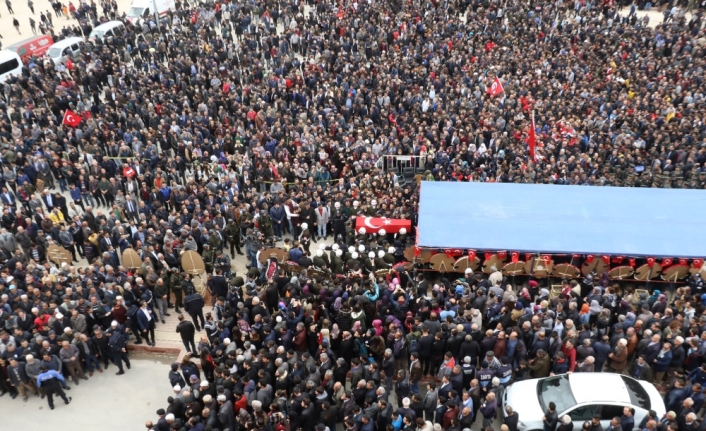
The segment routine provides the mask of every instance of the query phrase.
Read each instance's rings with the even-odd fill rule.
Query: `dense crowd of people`
[[[46,58],[32,58],[21,76],[2,84],[2,132],[0,316],[0,393],[26,399],[33,394],[71,401],[64,391],[68,379],[78,383],[115,363],[121,376],[130,365],[125,342],[155,344],[154,329],[173,310],[179,317],[178,331],[189,354],[168,373],[175,394],[148,429],[293,431],[297,430],[396,431],[466,430],[476,423],[487,430],[503,407],[506,431],[517,431],[517,413],[498,404],[503,388],[514,381],[563,373],[613,371],[665,385],[669,424],[656,416],[622,430],[690,431],[703,404],[705,320],[701,281],[697,276],[669,300],[657,290],[644,297],[597,277],[589,286],[566,280],[561,295],[552,296],[533,279],[513,289],[498,270],[488,277],[468,272],[461,278],[430,281],[399,264],[415,232],[375,235],[354,228],[356,216],[406,218],[416,225],[417,186],[380,159],[385,155],[418,156],[424,180],[702,188],[706,179],[702,17],[700,8],[689,17],[670,4],[664,23],[653,28],[612,2],[472,1],[452,2],[320,2],[313,4],[268,2],[184,4],[160,20],[126,26],[125,36],[87,44],[79,59],[54,64]],[[113,10],[106,2],[100,19],[95,6],[82,3],[72,11],[81,26],[63,28],[56,38],[87,33]],[[302,272],[271,271],[259,258],[266,244],[284,246]],[[209,276],[203,291],[180,266],[179,255],[191,249],[202,255]],[[46,251],[56,244],[89,264],[54,266]],[[138,251],[142,266],[126,268],[120,259],[127,248]],[[537,138],[536,156],[530,157],[527,143],[533,111]],[[76,129],[61,123],[67,108],[84,119]],[[545,431],[571,430],[573,425],[555,420],[545,423]],[[246,259],[250,270],[238,275],[231,259]],[[488,94],[496,78],[502,82],[502,93]],[[312,277],[311,267],[338,277]],[[313,245],[333,235],[333,245]]]

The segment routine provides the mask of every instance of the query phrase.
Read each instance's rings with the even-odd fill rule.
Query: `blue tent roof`
[[[703,236],[704,218],[706,214],[706,192],[701,190],[541,185],[464,182],[422,182],[421,189],[418,234],[418,246],[435,248],[470,248],[480,250],[500,250],[530,252],[598,254],[665,257],[706,257],[706,243]]]

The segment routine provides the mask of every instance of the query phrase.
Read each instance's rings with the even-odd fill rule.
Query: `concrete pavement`
[[[0,400],[0,416],[2,420],[2,429],[36,431],[44,429],[89,430],[97,429],[112,430],[135,430],[144,429],[145,420],[157,420],[156,409],[167,407],[167,397],[174,394],[169,385],[168,374],[171,359],[155,355],[131,354],[131,369],[121,376],[116,376],[117,369],[113,364],[102,373],[96,373],[88,381],[84,381],[78,386],[70,382],[71,390],[65,392],[72,397],[72,402],[67,406],[60,398],[55,397],[55,410],[49,410],[47,400],[32,396],[25,404],[20,397],[13,400],[7,394]]]

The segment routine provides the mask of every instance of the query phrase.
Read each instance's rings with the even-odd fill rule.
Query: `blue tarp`
[[[677,257],[706,257],[706,244],[703,233],[706,214],[706,190],[541,185],[464,182],[422,182],[421,189],[417,244],[422,247],[517,251],[526,252],[601,254],[632,256]]]

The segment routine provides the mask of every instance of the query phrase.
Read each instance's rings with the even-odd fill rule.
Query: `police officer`
[[[66,396],[63,387],[66,386],[65,378],[61,374],[54,370],[50,370],[44,365],[40,365],[40,373],[37,377],[37,387],[43,389],[48,401],[49,408],[53,410],[54,406],[53,398],[54,394],[58,394],[67,406],[71,402],[72,398]]]
[[[117,322],[113,321],[116,323],[114,326],[109,338],[109,345],[111,349],[114,360],[119,370],[115,375],[121,375],[125,374],[122,363],[124,362],[129,370],[131,367],[127,353],[125,340],[120,330],[117,328]]]
[[[184,300],[184,310],[190,315],[195,326],[197,331],[201,330],[200,328],[205,325],[205,319],[203,313],[203,309],[205,302],[203,298],[199,293],[193,289],[191,290],[187,290],[187,295]],[[200,325],[198,324],[200,319]]]
[[[344,236],[346,232],[345,230],[347,217],[340,209],[336,209],[332,217],[331,221],[333,229],[334,238],[338,237],[339,235]]]

